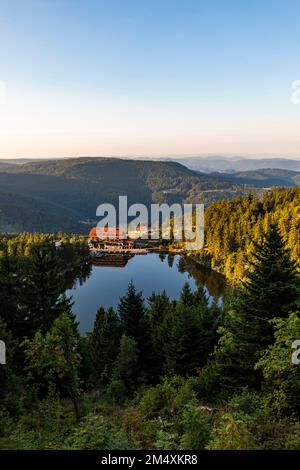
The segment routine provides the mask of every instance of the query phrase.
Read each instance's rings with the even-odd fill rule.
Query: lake
[[[153,292],[161,293],[164,289],[170,298],[178,298],[184,283],[188,282],[193,291],[197,286],[204,285],[211,300],[220,301],[225,287],[224,277],[210,270],[202,268],[191,260],[178,255],[150,253],[146,255],[136,255],[128,259],[124,255],[108,257],[93,264],[85,267],[78,272],[72,274],[68,280],[69,288],[66,293],[68,297],[72,297],[74,303],[73,310],[79,323],[79,332],[84,333],[92,329],[97,310],[101,305],[105,308],[112,306],[117,309],[119,298],[125,294],[130,281],[132,281],[137,289],[142,292],[146,300]]]

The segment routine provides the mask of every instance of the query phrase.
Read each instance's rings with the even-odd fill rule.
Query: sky
[[[119,156],[191,155],[210,154],[300,156],[300,0],[225,0],[1,0],[0,16],[0,158],[25,157],[29,158],[114,155]]]

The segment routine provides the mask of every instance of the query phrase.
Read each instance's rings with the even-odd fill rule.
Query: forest
[[[271,223],[276,223],[285,241],[286,246],[290,251],[292,259],[299,265],[300,261],[300,186],[288,189],[280,188],[274,188],[260,196],[251,194],[241,197],[217,201],[205,210],[205,247],[198,254],[190,253],[193,257],[201,263],[222,273],[232,281],[237,281],[245,277],[250,266],[249,261],[255,248],[255,243],[260,241],[263,234],[268,228]]]
[[[58,248],[55,235],[25,234],[1,238],[0,275],[0,338],[6,342],[7,364],[0,366],[0,449],[165,449],[169,450],[234,449],[300,449],[300,368],[291,362],[293,341],[300,339],[300,282],[295,245],[299,244],[299,232],[292,232],[299,190],[271,192],[262,202],[248,196],[243,200],[218,202],[213,226],[208,226],[208,243],[214,240],[214,253],[218,253],[225,233],[219,236],[221,223],[236,241],[234,254],[251,250],[243,280],[229,285],[221,306],[209,301],[205,289],[200,287],[194,292],[185,284],[178,300],[170,299],[165,292],[159,294],[153,293],[147,300],[130,282],[126,295],[121,298],[117,309],[99,307],[92,331],[80,336],[72,307],[72,301],[65,296],[65,271],[88,261],[87,243],[83,237],[60,234],[61,243]],[[252,237],[250,229],[254,230],[258,218],[261,229],[260,236]],[[213,212],[208,209],[207,220],[213,220]],[[226,225],[229,218],[233,225]]]

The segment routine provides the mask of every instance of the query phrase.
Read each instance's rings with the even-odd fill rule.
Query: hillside
[[[242,171],[236,172],[232,174],[216,173],[211,173],[212,176],[223,179],[225,178],[237,184],[245,184],[263,188],[269,188],[274,186],[278,186],[291,187],[298,185],[300,181],[300,173],[292,170],[288,170],[275,168],[267,168],[263,169],[247,171]]]
[[[233,173],[243,171],[253,171],[265,168],[273,168],[300,172],[300,160],[284,158],[247,158],[215,156],[203,157],[199,156],[199,157],[176,158],[175,160],[185,165],[192,170],[208,173],[218,172]]]
[[[62,230],[70,232],[75,230],[86,234],[89,224],[93,223],[97,206],[102,203],[111,203],[117,206],[119,195],[127,195],[129,204],[140,202],[148,206],[153,202],[161,203],[188,202],[203,202],[208,205],[217,200],[243,194],[250,189],[220,177],[199,174],[176,162],[142,161],[111,158],[84,158],[73,159],[40,161],[0,167],[0,185],[2,196],[0,200],[0,230],[18,231],[22,230],[45,231],[45,225],[49,231],[55,231],[62,224]],[[16,208],[18,216],[15,220]]]
[[[267,230],[270,223],[276,222],[289,250],[290,249],[292,257],[299,265],[300,261],[300,187],[287,189],[274,189],[264,194],[263,199],[250,195],[216,202],[208,208],[205,214],[205,255],[211,256],[211,267],[223,273],[230,279],[241,280],[247,272],[249,258],[254,249],[254,242],[259,242],[263,232]]]

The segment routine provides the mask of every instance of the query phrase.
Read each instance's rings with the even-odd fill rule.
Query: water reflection
[[[74,303],[73,309],[79,323],[80,332],[86,332],[92,328],[97,310],[101,305],[105,308],[112,306],[116,309],[119,302],[119,298],[125,294],[129,282],[133,281],[137,289],[143,291],[144,298],[148,298],[153,292],[160,293],[164,290],[170,298],[178,298],[184,283],[188,282],[193,291],[200,285],[204,285],[212,301],[218,301],[223,294],[225,287],[225,282],[222,276],[201,267],[189,258],[185,258],[176,254],[153,253],[146,255],[127,256],[122,254],[96,260],[93,264],[86,265],[66,275],[67,287],[67,295],[72,297]]]
[[[81,286],[85,283],[90,276],[92,272],[92,263],[88,263],[83,265],[75,267],[72,271],[67,271],[65,275],[66,286],[66,290],[70,290],[74,288],[77,284]]]
[[[178,270],[181,272],[188,272],[195,280],[198,287],[205,285],[211,297],[217,300],[223,295],[226,285],[226,280],[224,276],[211,270],[201,266],[193,260],[187,257],[180,257],[178,264]]]

